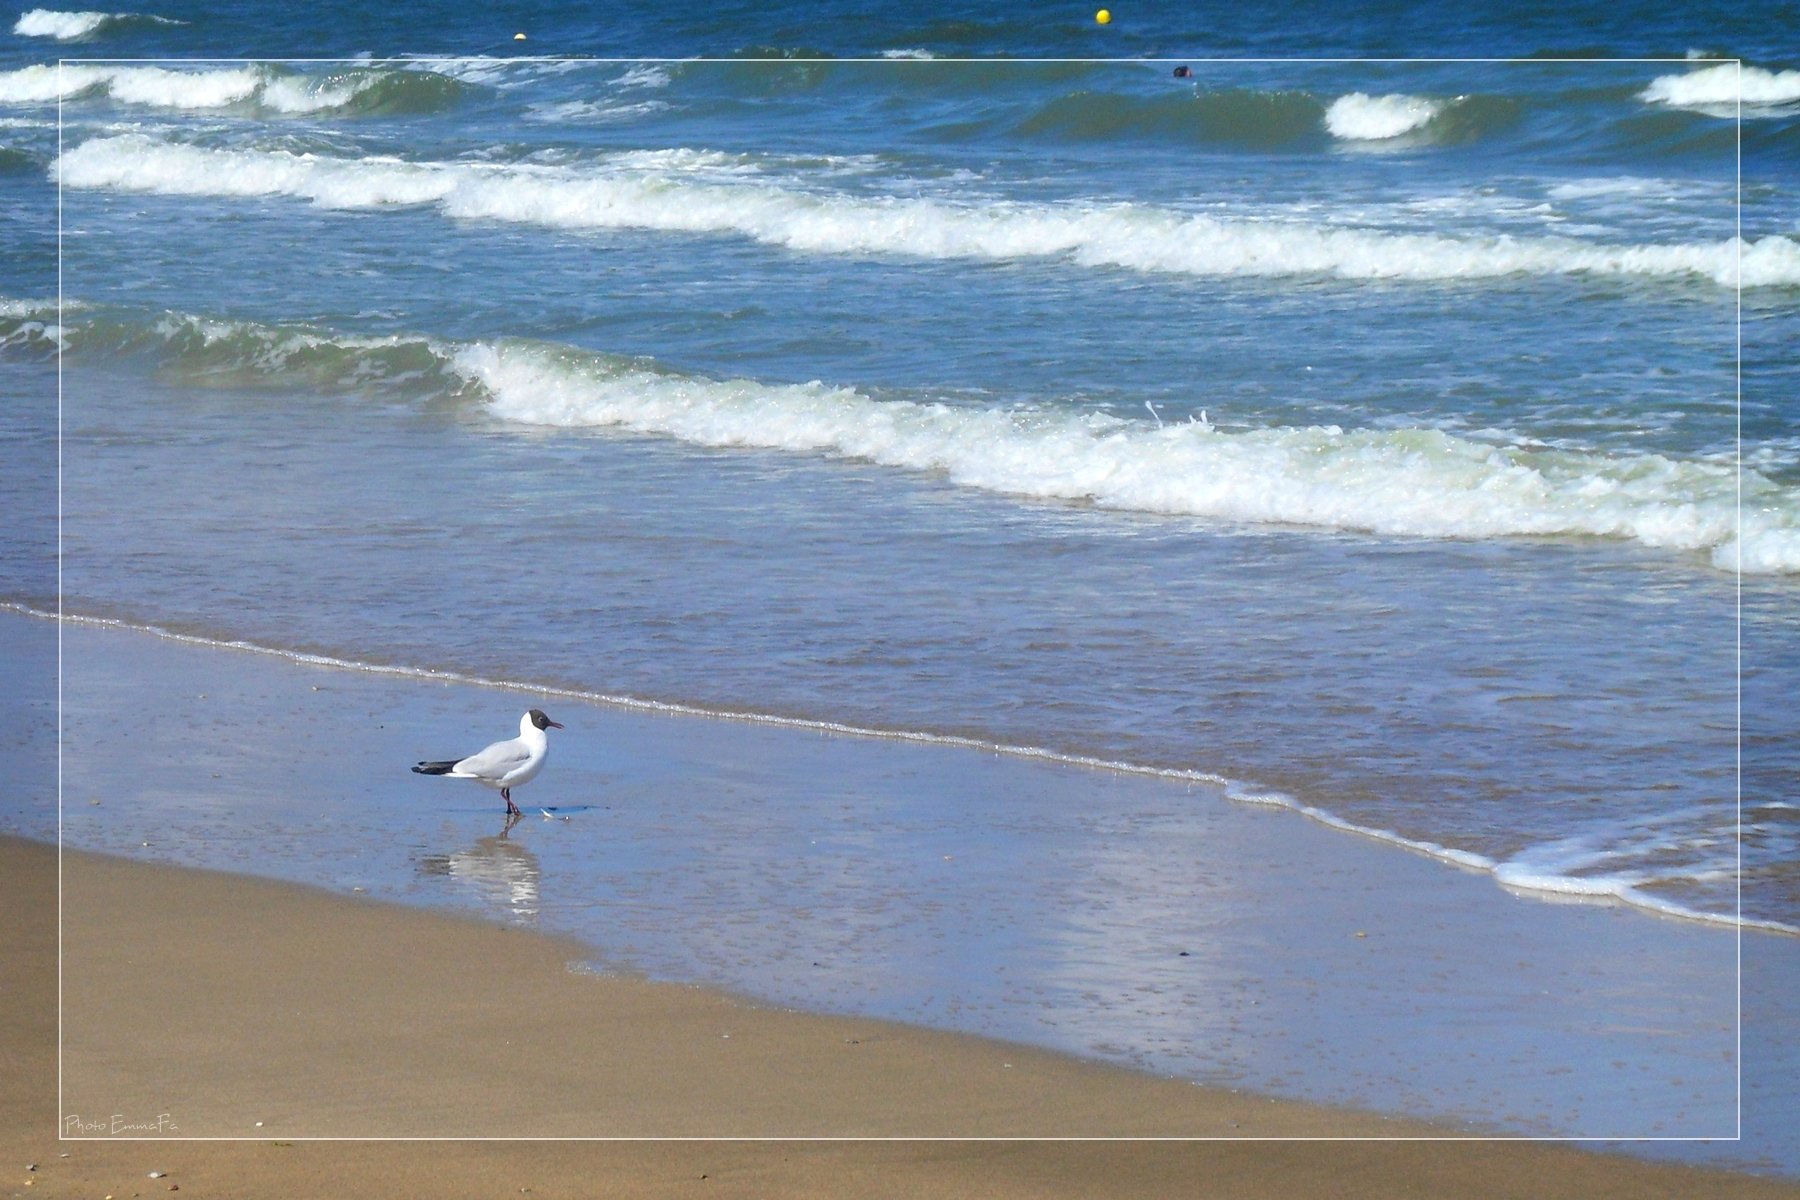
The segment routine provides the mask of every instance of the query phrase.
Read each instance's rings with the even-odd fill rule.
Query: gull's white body
[[[457,761],[447,775],[452,778],[470,778],[492,788],[509,790],[532,780],[542,769],[548,757],[548,739],[545,731],[536,727],[528,713],[521,718],[519,737],[493,743],[477,753]]]
[[[547,728],[563,728],[538,709],[531,709],[521,718],[519,737],[491,744],[479,752],[460,759],[418,763],[413,769],[414,773],[471,779],[500,791],[509,816],[520,813],[509,791],[534,779],[542,769],[548,757]]]

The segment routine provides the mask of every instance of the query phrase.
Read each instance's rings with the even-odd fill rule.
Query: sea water
[[[1800,441],[1795,425],[1799,73],[1769,5],[1473,11],[1439,27],[1409,11],[1259,11],[1215,28],[1157,6],[1097,30],[1089,13],[1002,12],[962,21],[819,7],[585,17],[521,8],[499,25],[417,10],[252,12],[167,4],[150,13],[23,12],[0,46],[0,353],[7,361],[5,595],[14,605],[57,607],[52,489],[61,419],[61,601],[65,612],[340,659],[1009,748],[1219,784],[1235,801],[1284,807],[1490,874],[1522,898],[1607,897],[1670,917],[1800,928],[1796,806]]]

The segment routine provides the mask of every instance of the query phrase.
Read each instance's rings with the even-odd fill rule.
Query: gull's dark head
[[[564,726],[548,717],[541,709],[530,709],[528,715],[532,723],[537,729],[542,730],[552,727],[562,729]]]

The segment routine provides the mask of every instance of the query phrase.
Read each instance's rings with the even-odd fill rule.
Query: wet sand
[[[1290,1137],[1431,1137],[1430,1126],[1198,1087],[1003,1043],[879,1022],[781,1012],[701,989],[570,971],[578,946],[543,935],[257,879],[65,852],[62,1102],[57,1101],[56,855],[50,846],[0,838],[0,882],[9,914],[0,948],[6,1003],[0,1007],[0,1126],[13,1153],[9,1191],[21,1195],[250,1195],[636,1195],[1158,1195],[1207,1189],[1238,1196],[1800,1196],[1800,1184],[1518,1142],[1254,1140]],[[1054,1135],[1059,1131],[1234,1139],[1194,1142],[1033,1141],[309,1142],[306,1137],[900,1137]]]

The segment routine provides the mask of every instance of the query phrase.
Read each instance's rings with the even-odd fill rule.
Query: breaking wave
[[[181,25],[185,22],[149,14],[78,11],[73,12],[41,9],[32,9],[21,14],[11,31],[17,36],[49,38],[62,41],[74,41],[90,37],[104,30],[133,25]]]
[[[58,322],[59,311],[56,299],[22,299],[0,298],[0,356],[13,355],[28,359],[49,359],[64,347],[63,328]]]
[[[896,254],[935,259],[1007,260],[1058,257],[1077,265],[1216,277],[1311,276],[1428,281],[1581,274],[1708,279],[1722,287],[1761,286],[1800,286],[1800,241],[1779,234],[1749,241],[1631,244],[1561,236],[1411,234],[1314,222],[1206,215],[1138,204],[1098,203],[974,205],[939,198],[875,197],[789,188],[778,182],[697,181],[666,170],[644,172],[614,162],[577,167],[330,157],[271,150],[210,149],[130,134],[90,139],[59,157],[54,171],[65,187],[224,197],[291,196],[328,208],[351,210],[427,204],[458,220],[515,222],[550,227],[731,234],[802,252],[854,255]]]
[[[1396,94],[1373,96],[1362,93],[1351,93],[1334,101],[1325,112],[1325,126],[1333,136],[1348,140],[1389,140],[1421,130],[1436,118],[1443,109],[1443,103],[1415,96]]]
[[[66,64],[61,66],[37,65],[0,73],[0,104],[44,104],[91,95],[104,95],[117,103],[180,111],[247,107],[259,112],[290,115],[324,113],[400,113],[438,111],[454,104],[465,86],[454,79],[424,71],[356,68],[319,75],[296,74],[262,66],[187,71],[162,67]]]
[[[1730,463],[1495,445],[1428,428],[1361,430],[1328,425],[1223,431],[1204,421],[1161,424],[1069,408],[1053,401],[1032,409],[986,408],[911,398],[883,398],[819,382],[785,385],[685,374],[645,360],[522,340],[452,342],[414,335],[364,336],[166,313],[147,325],[99,313],[52,334],[53,305],[21,301],[0,308],[0,340],[53,338],[76,349],[149,350],[190,377],[360,387],[378,381],[384,395],[471,400],[505,423],[564,428],[611,428],[709,447],[740,447],[841,457],[942,476],[958,486],[1032,499],[1083,502],[1110,509],[1216,520],[1434,538],[1601,537],[1702,554],[1718,569],[1773,574],[1800,573],[1800,494],[1746,468],[1740,524],[1738,474]]]
[[[1755,110],[1792,105],[1800,101],[1800,70],[1775,71],[1729,62],[1656,79],[1639,95],[1643,100],[1675,107],[1735,111],[1740,99],[1750,115],[1756,115]]]
[[[905,400],[877,400],[848,388],[815,383],[783,386],[673,374],[609,356],[524,342],[482,342],[457,348],[452,369],[480,386],[494,415],[513,422],[560,427],[613,427],[715,447],[741,446],[829,454],[945,476],[957,485],[1024,497],[1088,502],[1106,508],[1263,524],[1297,525],[1424,537],[1599,536],[1706,553],[1715,567],[1775,573],[1800,571],[1800,496],[1748,471],[1740,532],[1736,474],[1730,465],[1679,461],[1655,454],[1608,456],[1569,451],[1528,451],[1477,442],[1432,429],[1346,430],[1335,426],[1281,427],[1227,433],[1200,422],[1162,426],[1087,413],[979,409]]]

